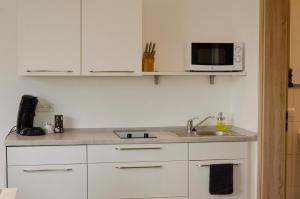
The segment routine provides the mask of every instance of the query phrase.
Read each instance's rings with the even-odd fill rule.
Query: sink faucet
[[[187,130],[188,134],[191,134],[191,132],[195,132],[199,126],[203,124],[203,123],[209,119],[213,119],[215,117],[213,116],[209,116],[205,118],[195,125],[193,125],[194,121],[195,120],[200,118],[196,117],[188,120],[187,123]]]

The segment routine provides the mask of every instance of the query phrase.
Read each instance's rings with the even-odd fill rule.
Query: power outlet
[[[37,107],[37,112],[53,112],[54,111],[53,106],[53,104],[48,104],[40,103],[42,104],[38,104]]]

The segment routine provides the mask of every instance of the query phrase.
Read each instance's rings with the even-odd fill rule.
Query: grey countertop
[[[49,134],[42,136],[21,136],[14,133],[10,133],[6,138],[5,142],[6,146],[29,146],[64,145],[94,145],[99,144],[99,145],[122,144],[146,144],[169,143],[190,143],[213,142],[230,142],[257,141],[257,133],[252,132],[247,130],[235,127],[232,127],[231,131],[238,133],[240,135],[228,136],[212,136],[190,137],[181,137],[177,136],[176,132],[185,131],[185,127],[153,127],[147,128],[144,127],[140,128],[124,128],[122,129],[129,129],[133,130],[140,129],[146,130],[154,135],[158,138],[140,139],[121,139],[113,133],[114,129],[66,129],[65,133],[59,134]],[[205,128],[211,128],[210,126]]]

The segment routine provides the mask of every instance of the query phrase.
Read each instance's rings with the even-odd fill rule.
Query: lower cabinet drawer
[[[189,166],[189,199],[221,199],[219,198],[226,199],[247,199],[248,194],[247,189],[248,191],[248,161],[245,159],[241,160],[225,160],[203,161],[190,161]],[[229,195],[211,195],[209,192],[209,186],[210,164],[235,164],[233,169],[233,194]]]
[[[81,145],[77,146],[44,146],[22,147],[7,147],[7,163],[9,166],[26,165],[40,165],[63,164],[75,164],[86,163],[86,146]]]
[[[215,142],[213,143],[193,143],[189,144],[189,160],[212,160],[231,159],[247,159],[248,157],[248,142]]]
[[[118,145],[88,145],[88,163],[100,163],[121,162],[127,162],[160,161],[179,161],[188,160],[188,144],[178,143],[174,144],[140,144]]]
[[[149,162],[127,163],[112,163],[90,164],[88,166],[88,182],[89,186],[88,191],[89,199],[110,198],[108,199],[137,198],[159,198],[168,197],[176,199],[187,197],[188,191],[188,163],[185,161],[175,161],[171,162]]]
[[[8,188],[17,188],[17,199],[83,199],[87,199],[87,164],[79,164],[77,165],[54,165],[32,166],[8,166]]]

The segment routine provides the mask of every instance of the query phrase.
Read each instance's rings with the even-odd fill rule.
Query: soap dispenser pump
[[[225,117],[224,117],[222,112],[219,112],[217,117],[216,120],[217,118],[216,130],[218,131],[225,132],[226,130]]]

